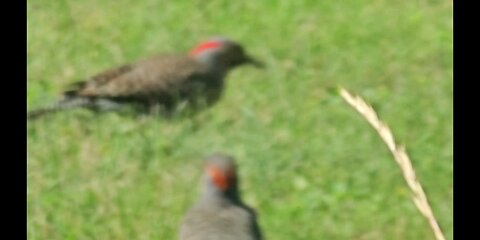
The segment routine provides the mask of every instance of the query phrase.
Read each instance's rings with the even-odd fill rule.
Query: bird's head
[[[236,170],[236,165],[234,159],[230,156],[223,154],[215,154],[208,157],[205,162],[205,169],[206,187],[207,192],[214,192],[229,195],[237,195],[237,188],[238,180]]]
[[[215,37],[199,44],[190,51],[190,56],[212,67],[217,68],[221,68],[227,70],[246,64],[250,64],[257,67],[263,67],[263,64],[247,54],[241,45],[235,42],[223,37]]]

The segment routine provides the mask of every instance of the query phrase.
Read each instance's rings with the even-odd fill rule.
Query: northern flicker
[[[224,80],[228,72],[238,66],[245,64],[251,64],[258,67],[263,67],[262,63],[247,55],[242,46],[238,43],[223,37],[214,37],[197,45],[188,54],[170,55],[158,55],[130,64],[124,65],[101,72],[84,81],[74,83],[69,90],[65,91],[61,100],[47,107],[28,112],[27,117],[37,117],[46,113],[78,107],[83,107],[94,109],[116,108],[124,103],[130,103],[137,106],[171,111],[180,105],[186,105],[194,108],[202,106],[210,106],[220,98],[225,85]]]
[[[256,220],[256,215],[253,209],[245,205],[241,199],[238,188],[238,178],[236,170],[236,166],[233,158],[227,155],[221,154],[214,154],[206,159],[203,192],[200,198],[197,202],[187,213],[180,228],[179,240],[260,240],[262,238],[259,226]]]

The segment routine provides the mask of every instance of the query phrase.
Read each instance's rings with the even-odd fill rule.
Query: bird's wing
[[[63,92],[65,96],[75,96],[84,89],[88,87],[89,88],[102,86],[126,73],[130,72],[133,68],[133,66],[129,64],[126,64],[119,67],[112,68],[99,73],[95,75],[84,81],[79,81],[74,83],[69,86],[67,91]]]
[[[147,98],[172,91],[196,76],[202,74],[198,63],[186,57],[168,56],[158,56],[141,61],[133,65],[128,65],[96,75],[91,79],[78,86],[75,92],[78,96],[89,97],[122,98]]]
[[[258,223],[258,215],[256,211],[252,208],[246,206],[246,210],[248,211],[250,216],[249,215],[251,226],[252,236],[253,234],[254,238],[259,240],[264,239],[262,234],[261,229]]]

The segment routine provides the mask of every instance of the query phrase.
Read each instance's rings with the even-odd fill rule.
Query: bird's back
[[[255,215],[248,207],[231,203],[224,203],[218,204],[204,203],[200,202],[188,212],[180,230],[180,240],[260,240],[261,238]]]
[[[202,76],[207,74],[203,65],[186,56],[180,55],[158,55],[150,58],[139,61],[133,64],[125,65],[102,72],[92,77],[77,87],[75,95],[85,97],[109,97],[113,98],[117,97],[128,96],[146,97],[150,95],[170,90],[176,85],[181,85],[188,81],[194,76],[198,75]]]

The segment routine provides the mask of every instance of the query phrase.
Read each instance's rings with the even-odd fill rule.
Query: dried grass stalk
[[[410,160],[403,146],[398,146],[395,142],[392,132],[387,125],[380,121],[374,109],[361,98],[358,96],[354,97],[346,90],[340,87],[340,94],[344,99],[349,104],[361,114],[373,127],[378,133],[393,155],[395,160],[402,170],[403,176],[412,192],[413,192],[413,201],[421,213],[428,221],[435,235],[437,240],[446,240],[435,218],[424,191],[420,183],[416,178],[415,172]]]

